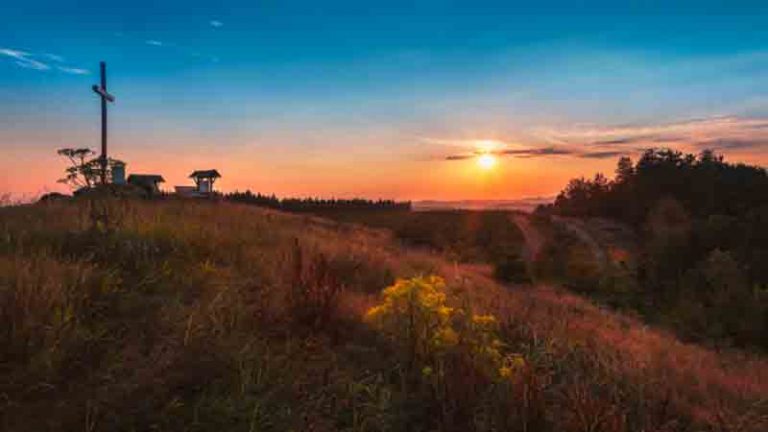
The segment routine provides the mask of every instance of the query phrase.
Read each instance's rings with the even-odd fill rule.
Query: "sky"
[[[156,173],[165,176],[165,189],[192,184],[187,177],[193,170],[215,168],[224,176],[217,184],[224,190],[249,190],[286,196],[317,196],[452,200],[466,199],[491,200],[554,196],[570,178],[602,172],[611,176],[619,155],[637,156],[644,148],[665,146],[693,153],[709,147],[725,154],[727,160],[768,166],[768,1],[618,1],[598,2],[548,1],[258,1],[97,1],[23,0],[0,4],[0,192],[29,197],[45,192],[68,190],[56,182],[67,165],[55,150],[66,147],[99,148],[99,102],[90,85],[98,83],[98,61],[108,62],[108,89],[117,99],[109,108],[110,156],[126,161],[128,173]]]

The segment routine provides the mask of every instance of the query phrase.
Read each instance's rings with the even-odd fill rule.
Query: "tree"
[[[619,159],[616,170],[616,182],[620,184],[624,184],[628,182],[632,177],[635,173],[633,164],[631,158],[624,156]]]
[[[65,169],[65,176],[57,181],[60,183],[67,184],[74,190],[84,188],[91,188],[100,182],[102,169],[99,157],[93,157],[94,153],[90,148],[65,148],[57,150],[57,154],[66,157],[71,165]],[[106,178],[109,178],[114,167],[119,164],[125,164],[117,159],[108,158]]]
[[[699,160],[700,164],[711,165],[718,164],[722,164],[724,159],[722,155],[716,154],[712,149],[706,149],[701,152],[699,156]]]

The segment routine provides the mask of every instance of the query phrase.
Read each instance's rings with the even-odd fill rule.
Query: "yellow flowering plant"
[[[382,291],[382,303],[369,309],[364,319],[392,340],[405,348],[407,362],[410,370],[421,370],[422,377],[438,379],[444,374],[445,358],[448,354],[461,354],[470,358],[473,364],[492,378],[505,380],[511,377],[524,363],[522,357],[505,354],[505,345],[498,337],[499,322],[493,315],[472,314],[463,308],[456,308],[448,306],[445,281],[437,275],[400,280]]]
[[[459,339],[451,324],[455,310],[446,304],[445,283],[442,278],[434,276],[397,280],[394,285],[387,288],[382,293],[383,303],[370,309],[366,314],[365,320],[393,339],[404,344],[407,348],[408,362],[414,366],[414,362],[429,363],[448,349],[458,343]]]

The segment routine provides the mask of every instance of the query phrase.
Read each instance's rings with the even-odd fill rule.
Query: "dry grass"
[[[473,304],[507,318],[508,339],[516,340],[524,347],[552,360],[543,362],[543,375],[555,375],[566,370],[568,376],[562,378],[574,386],[564,391],[574,411],[600,411],[592,417],[622,417],[631,422],[625,426],[600,427],[596,430],[672,430],[705,428],[715,430],[762,430],[768,427],[768,361],[738,351],[717,353],[695,345],[682,343],[671,334],[648,327],[638,320],[599,308],[585,299],[560,289],[546,286],[510,291],[494,285],[483,277],[469,279],[467,293]]]
[[[0,429],[12,431],[41,430],[317,430],[373,431],[377,430],[728,431],[760,431],[768,429],[768,362],[740,353],[718,353],[682,343],[635,320],[602,309],[579,297],[551,287],[503,287],[489,279],[487,268],[452,265],[436,255],[400,249],[386,232],[238,205],[189,202],[109,202],[113,226],[107,231],[90,230],[89,211],[81,202],[0,208],[0,411]],[[362,314],[378,300],[378,292],[396,278],[435,273],[447,279],[454,300],[501,318],[504,341],[528,360],[509,388],[490,394],[471,370],[449,376],[452,401],[461,401],[463,422],[444,422],[429,394],[404,385],[393,348],[362,322]]]

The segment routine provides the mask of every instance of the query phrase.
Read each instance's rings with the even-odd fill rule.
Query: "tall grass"
[[[317,431],[452,430],[600,431],[695,430],[760,431],[768,428],[768,365],[765,360],[737,353],[717,353],[684,343],[631,319],[602,309],[577,296],[546,287],[508,290],[474,267],[452,265],[439,256],[400,248],[387,232],[233,204],[194,202],[145,202],[108,201],[110,228],[94,227],[86,204],[79,202],[0,208],[0,393],[0,429],[12,431],[43,430],[243,430],[313,430]],[[433,274],[444,278],[447,306],[497,318],[494,331],[507,353],[526,360],[503,384],[463,356],[446,354],[441,382],[428,372],[413,385],[403,385],[408,362],[401,344],[364,321],[365,312],[380,302],[379,292],[397,279]]]

